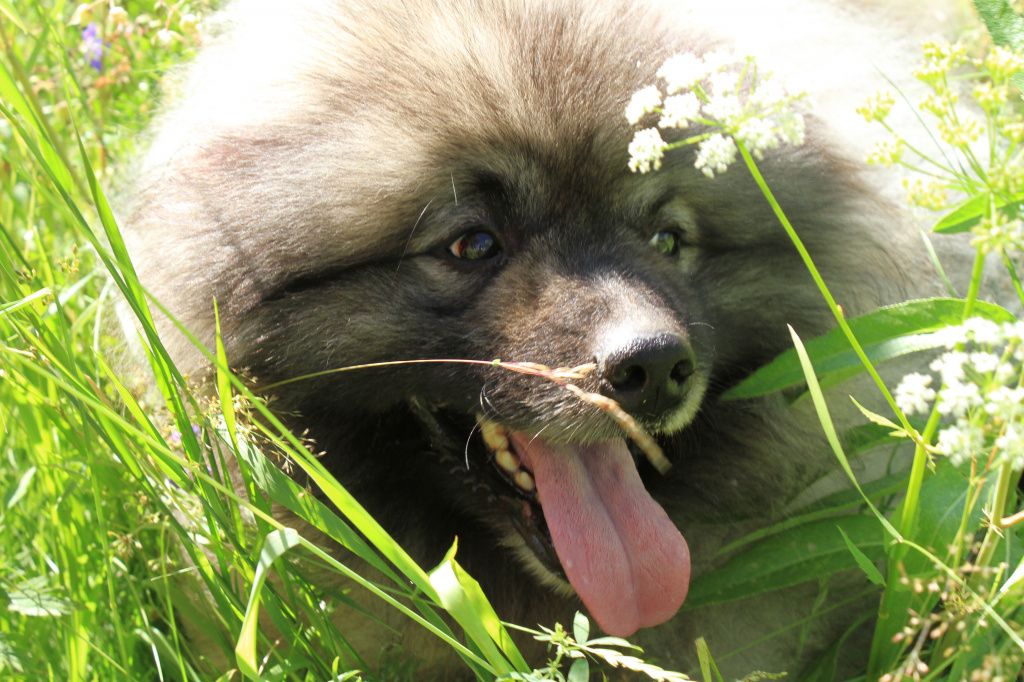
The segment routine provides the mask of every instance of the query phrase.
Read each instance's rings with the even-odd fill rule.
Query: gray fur
[[[648,83],[665,56],[731,42],[735,26],[703,2],[665,4],[595,0],[291,0],[238,0],[225,13],[223,34],[201,53],[160,125],[125,216],[129,243],[146,286],[207,343],[212,337],[212,300],[219,302],[230,358],[268,382],[328,368],[378,361],[430,358],[504,359],[570,367],[592,360],[609,328],[670,328],[693,343],[708,395],[685,429],[672,433],[655,423],[676,466],[649,485],[690,541],[697,572],[709,570],[715,546],[767,520],[831,467],[813,413],[775,398],[727,404],[716,400],[722,390],[789,345],[787,323],[808,338],[830,328],[830,317],[792,247],[742,167],[710,181],[692,168],[692,151],[675,152],[660,172],[641,177],[628,173],[626,148],[633,131],[622,115],[631,93]],[[558,440],[591,441],[617,433],[609,419],[548,383],[502,372],[441,364],[348,374],[292,385],[275,396],[300,429],[308,428],[336,474],[422,562],[435,562],[458,533],[462,561],[484,584],[504,617],[527,623],[568,622],[579,604],[532,581],[536,568],[495,556],[496,544],[517,545],[503,509],[474,497],[473,479],[426,433],[412,427],[411,401],[471,417],[479,409],[505,423]],[[912,231],[873,178],[862,174],[849,127],[854,100],[871,92],[869,55],[885,66],[897,48],[866,20],[819,3],[777,3],[778,36],[746,35],[770,65],[814,88],[820,104],[804,147],[778,151],[763,162],[766,176],[849,315],[933,289]],[[666,665],[692,665],[692,638],[706,633],[714,651],[728,652],[807,612],[815,590],[800,588],[753,603],[685,611],[667,625],[641,636]],[[475,224],[492,227],[506,238],[508,257],[498,269],[462,271],[437,252]],[[754,668],[800,670],[795,632],[722,661],[729,672]],[[443,648],[389,615],[411,652],[436,676],[460,669]],[[691,242],[683,259],[667,261],[645,244],[659,224],[679,225]],[[200,377],[205,370],[198,353],[168,328],[171,351],[187,371]],[[804,655],[822,646],[850,616],[844,611],[816,623]],[[765,3],[728,3],[756,15]]]

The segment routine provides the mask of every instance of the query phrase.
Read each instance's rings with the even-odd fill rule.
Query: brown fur
[[[627,101],[668,55],[730,43],[733,25],[699,1],[666,8],[642,2],[493,0],[304,0],[280,4],[243,0],[230,6],[225,33],[201,54],[159,128],[126,219],[129,242],[146,285],[206,342],[212,337],[212,299],[219,302],[230,358],[269,382],[328,368],[379,361],[425,358],[494,358],[568,367],[592,360],[609,329],[672,329],[693,344],[708,393],[684,430],[660,435],[675,468],[663,479],[645,471],[649,487],[685,532],[699,575],[723,541],[769,520],[832,465],[807,406],[788,408],[779,397],[735,403],[719,402],[721,391],[789,345],[786,323],[808,338],[830,327],[830,319],[797,255],[742,167],[710,181],[692,168],[692,150],[671,154],[661,172],[636,176],[625,168],[631,129],[622,115]],[[459,536],[461,561],[483,584],[503,617],[528,624],[570,620],[579,603],[538,586],[527,567],[494,549],[510,542],[508,510],[480,489],[478,474],[461,463],[474,411],[557,440],[589,441],[618,433],[611,420],[549,383],[501,371],[451,365],[423,365],[353,373],[295,384],[275,394],[298,428],[308,428],[333,472],[418,559],[429,565]],[[871,178],[862,176],[849,133],[853,100],[872,91],[859,85],[899,50],[867,20],[820,3],[778,3],[779,35],[745,34],[769,64],[814,88],[821,101],[804,147],[775,152],[762,164],[765,174],[847,312],[853,314],[927,290],[927,266],[914,256],[914,236]],[[719,653],[743,645],[806,613],[816,590],[799,588],[750,603],[691,610],[642,638],[667,665],[692,665],[692,639],[705,633]],[[507,255],[495,266],[469,269],[445,259],[443,247],[475,225],[501,234]],[[799,669],[795,632],[723,661],[726,670]],[[461,668],[424,634],[388,615],[435,676]],[[662,224],[680,228],[689,243],[682,258],[665,259],[646,244]],[[438,435],[411,403],[461,418],[462,431]],[[841,612],[818,622],[804,654],[819,649],[850,615]],[[168,330],[171,349],[187,371],[202,375],[203,363],[185,341]],[[739,4],[755,16],[764,3]],[[603,390],[596,375],[583,388]]]

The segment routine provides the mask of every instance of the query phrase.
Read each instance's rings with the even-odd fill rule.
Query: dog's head
[[[673,151],[658,174],[630,174],[627,149],[633,130],[623,115],[631,94],[649,81],[661,60],[677,50],[702,51],[709,42],[691,32],[667,33],[658,16],[636,6],[600,8],[601,3],[411,3],[297,3],[281,23],[245,13],[255,1],[238,5],[240,26],[199,58],[184,104],[167,117],[150,158],[128,235],[146,282],[189,326],[210,337],[212,298],[218,298],[231,360],[269,383],[348,366],[414,360],[428,361],[333,374],[287,385],[275,392],[282,404],[308,422],[344,477],[419,480],[456,513],[484,521],[546,583],[573,587],[606,632],[623,635],[671,617],[685,596],[690,570],[686,542],[641,481],[632,434],[623,430],[622,409],[646,432],[663,440],[688,429],[727,384],[787,346],[786,322],[810,331],[821,329],[822,307],[791,246],[750,178],[738,170],[710,181],[694,169],[692,150]],[[862,272],[894,269],[865,225],[865,194],[847,165],[830,152],[813,120],[806,147],[780,151],[763,161],[765,175],[850,311],[875,301],[888,276],[864,281]],[[338,433],[365,433],[360,424],[400,423],[407,414],[429,458],[403,452],[402,475],[373,469],[383,455]],[[494,360],[578,369],[572,374],[437,360]],[[188,363],[195,356],[179,343],[177,354]],[[848,274],[850,260],[863,270]]]

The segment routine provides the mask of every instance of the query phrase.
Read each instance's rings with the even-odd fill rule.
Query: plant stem
[[[1002,530],[997,523],[1006,514],[1010,490],[1014,487],[1019,476],[1014,470],[1010,462],[1006,460],[1000,467],[998,476],[992,496],[992,502],[988,510],[989,524],[974,564],[980,568],[986,567],[992,559],[997,546],[1002,538]],[[971,583],[976,589],[983,575],[980,571]]]
[[[910,434],[916,432],[896,403],[892,395],[848,325],[843,312],[832,295],[806,248],[770,189],[746,146],[741,141],[736,140],[737,146],[750,173],[795,247],[840,328],[863,365],[890,406],[903,427]]]
[[[985,255],[981,249],[977,249],[972,268],[971,278],[965,301],[964,310],[962,316],[962,321],[967,320],[973,313],[974,307],[978,297],[982,278],[985,260]]]

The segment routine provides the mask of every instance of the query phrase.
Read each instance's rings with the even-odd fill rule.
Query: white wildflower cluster
[[[974,235],[971,244],[985,253],[1000,252],[1014,255],[1024,252],[1024,222],[1019,218],[1011,218],[998,210],[991,218],[986,217],[971,229]]]
[[[712,52],[700,57],[689,53],[677,54],[666,60],[656,73],[661,84],[644,87],[633,95],[624,113],[630,124],[636,125],[649,115],[657,114],[657,127],[664,131],[694,129],[694,136],[675,142],[665,142],[657,128],[646,128],[637,132],[630,147],[629,169],[642,173],[660,168],[665,151],[692,143],[698,146],[694,166],[709,177],[725,171],[738,155],[738,143],[744,146],[755,159],[762,159],[764,153],[786,143],[800,146],[805,138],[805,118],[792,107],[804,95],[789,93],[770,72],[760,71],[752,57],[725,52]]]
[[[630,156],[629,167],[631,171],[643,173],[660,168],[666,145],[659,132],[656,128],[649,128],[637,132],[629,146],[629,152]]]
[[[933,388],[933,376],[917,373],[905,375],[894,393],[897,404],[907,414],[927,414],[932,407],[945,418],[948,425],[939,430],[934,448],[937,453],[947,456],[956,466],[989,452],[994,462],[1007,463],[1014,469],[1024,469],[1024,325],[1024,321],[1000,324],[981,318],[972,318],[959,325],[946,328],[937,333],[948,350],[931,363],[930,369],[938,375],[940,389]]]

